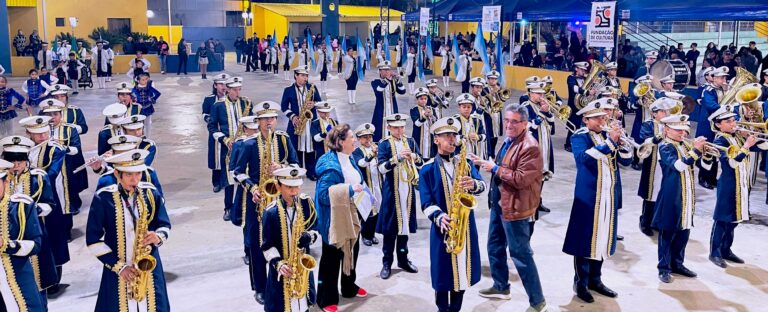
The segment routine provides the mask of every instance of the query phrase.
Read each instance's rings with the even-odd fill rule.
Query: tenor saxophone
[[[145,299],[147,294],[149,283],[152,273],[156,266],[157,262],[155,258],[151,255],[152,246],[140,244],[142,240],[148,231],[148,225],[153,216],[149,213],[144,200],[144,194],[141,189],[137,189],[138,205],[138,218],[136,218],[134,248],[134,258],[133,262],[139,273],[132,281],[128,282],[128,294],[131,299],[137,301],[141,301]]]
[[[296,135],[300,136],[304,134],[307,122],[312,120],[314,116],[311,110],[313,108],[307,108],[306,103],[314,99],[315,86],[311,84],[310,88],[306,94],[305,98],[303,103],[305,103],[300,109],[299,120],[298,125],[295,127],[294,132]]]
[[[448,213],[450,220],[450,227],[444,237],[444,243],[446,247],[446,252],[453,254],[459,254],[464,249],[468,227],[470,212],[478,205],[475,197],[466,192],[460,185],[461,178],[469,175],[469,167],[466,160],[467,156],[468,143],[463,141],[454,173],[451,201],[449,204]]]

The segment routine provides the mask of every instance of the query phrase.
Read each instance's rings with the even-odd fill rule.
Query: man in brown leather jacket
[[[491,186],[489,197],[490,217],[488,245],[488,253],[494,286],[479,291],[481,296],[488,298],[510,299],[509,270],[507,264],[506,251],[507,245],[528,296],[530,305],[528,311],[544,311],[547,307],[529,241],[531,232],[529,221],[539,205],[542,179],[543,159],[537,142],[527,130],[529,118],[527,108],[518,104],[510,104],[503,111],[503,125],[506,139],[498,153],[497,161],[472,159],[484,171],[492,173]]]

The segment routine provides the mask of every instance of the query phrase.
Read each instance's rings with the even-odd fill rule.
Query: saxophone
[[[312,223],[314,223],[315,216],[313,207],[309,207],[310,215],[304,219],[297,219],[292,226],[291,231],[291,243],[287,252],[291,252],[284,264],[289,266],[293,273],[291,277],[285,279],[285,286],[287,289],[286,296],[293,299],[303,298],[307,296],[309,288],[309,272],[316,267],[317,263],[316,259],[310,255],[305,253],[304,249],[298,247],[298,243],[301,236]],[[294,197],[295,209],[297,214],[302,212],[301,202],[299,197]]]
[[[151,255],[152,247],[148,245],[141,245],[142,238],[148,233],[148,225],[153,216],[154,212],[150,215],[144,200],[144,192],[137,188],[138,216],[135,227],[134,254],[133,262],[136,268],[139,272],[138,276],[128,283],[128,294],[130,299],[140,302],[146,298],[148,287],[148,282],[157,263],[156,259]]]
[[[260,166],[259,191],[261,195],[260,205],[257,208],[258,215],[260,216],[264,208],[270,203],[276,199],[279,194],[277,186],[277,181],[268,173],[273,162],[272,156],[273,152],[272,150],[273,146],[273,132],[270,125],[268,129],[268,134],[267,138],[262,138],[265,145],[263,149],[265,155],[261,155]]]
[[[475,197],[466,192],[460,185],[461,178],[469,175],[470,171],[467,160],[468,142],[462,142],[459,156],[457,157],[458,161],[455,168],[452,189],[453,190],[448,210],[448,215],[450,219],[450,227],[443,239],[446,247],[446,252],[453,254],[459,254],[464,248],[468,227],[470,212],[478,205]]]
[[[314,116],[311,110],[313,108],[307,108],[306,105],[307,102],[313,101],[314,98],[315,86],[310,84],[310,88],[306,94],[304,101],[304,105],[300,109],[299,119],[298,126],[295,127],[294,132],[296,135],[300,136],[304,134],[307,122],[312,120]]]

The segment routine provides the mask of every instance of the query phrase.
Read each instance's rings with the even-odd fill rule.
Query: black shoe
[[[618,296],[618,294],[617,293],[606,286],[601,282],[591,285],[587,286],[589,290],[593,290],[602,295],[607,297],[614,298]]]
[[[52,286],[47,289],[47,295],[48,299],[53,299],[57,298],[62,295],[65,291],[66,288],[69,287],[69,284],[57,284],[53,286]]]
[[[642,166],[638,163],[632,163],[631,166],[631,168],[638,171],[642,170]]]
[[[592,303],[594,302],[594,298],[591,294],[587,288],[583,288],[577,287],[576,290],[576,296],[583,301],[587,303]]]
[[[242,259],[245,265],[250,265],[250,257],[247,255],[246,255],[242,257]]]
[[[621,235],[617,235],[617,240],[619,241],[623,241],[624,239],[625,238]]]
[[[254,298],[258,304],[263,305],[264,305],[265,300],[264,299],[263,293],[258,293],[257,291],[254,295]]]
[[[570,152],[572,152],[572,150],[571,146],[564,146],[565,151]]]
[[[671,283],[672,278],[671,277],[670,273],[660,273],[658,276],[660,281],[664,283]]]
[[[385,280],[388,279],[391,275],[391,268],[392,267],[384,265],[386,266],[383,266],[380,272],[380,278]]]
[[[727,260],[734,263],[743,264],[745,263],[745,261],[734,254],[732,253],[729,255],[722,258],[725,260]]]
[[[640,228],[641,232],[647,236],[653,236],[654,234],[653,230],[649,227],[645,227],[641,225]]]
[[[213,188],[213,192],[216,193],[220,192],[222,189],[222,187],[217,185],[218,186],[214,186]]]
[[[379,244],[379,240],[374,236],[371,241],[373,241],[371,242],[375,245]]]
[[[418,268],[414,265],[412,264],[410,260],[407,260],[404,264],[399,262],[398,263],[398,267],[402,269],[406,272],[411,273],[418,273]]]
[[[722,268],[727,268],[727,266],[726,262],[722,259],[723,258],[710,256],[709,259],[711,262],[718,266]]]
[[[367,239],[363,238],[362,240],[364,245],[367,246],[372,246],[372,240]]]
[[[229,221],[231,220],[230,209],[225,209],[224,212],[223,216],[223,220],[228,222]]]
[[[71,214],[76,215],[78,215],[80,213],[80,209],[75,210],[71,211]]]
[[[708,183],[710,182],[705,181],[701,181],[699,182],[700,186],[701,186],[707,189],[709,189],[711,190],[715,188],[715,185]]]
[[[549,213],[552,211],[548,208],[542,205],[541,204],[538,208],[538,211]]]
[[[672,269],[672,273],[673,273],[691,278],[697,277],[697,273],[696,273],[692,271],[686,267],[681,265],[679,268],[674,268]]]

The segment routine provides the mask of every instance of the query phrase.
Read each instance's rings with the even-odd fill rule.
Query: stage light
[[[154,18],[155,14],[155,12],[151,10],[147,10],[146,14],[147,18]]]

